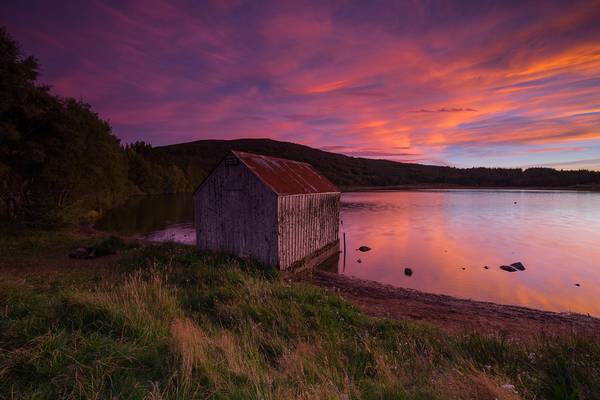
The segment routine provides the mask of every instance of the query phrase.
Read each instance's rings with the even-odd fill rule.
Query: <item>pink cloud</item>
[[[528,3],[517,7],[500,4],[470,6],[442,1],[435,5],[386,2],[368,7],[364,5],[318,3],[303,7],[283,2],[265,4],[224,1],[199,5],[157,1],[131,1],[109,4],[99,1],[78,5],[78,19],[52,13],[51,5],[37,5],[25,13],[23,8],[8,7],[6,14],[16,23],[7,25],[26,45],[26,50],[42,56],[42,79],[62,95],[83,98],[112,123],[116,134],[126,140],[144,139],[159,144],[207,138],[272,137],[368,157],[418,157],[420,162],[464,163],[476,148],[501,157],[522,154],[538,155],[552,162],[564,152],[581,153],[581,158],[600,146],[600,113],[598,93],[600,82],[600,30],[597,25],[600,11],[581,1],[566,7],[557,2],[547,3],[543,9]],[[29,32],[22,26],[37,27]]]

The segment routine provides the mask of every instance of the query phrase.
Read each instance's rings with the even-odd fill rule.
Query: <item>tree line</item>
[[[239,139],[235,140],[204,140],[161,147],[153,150],[169,155],[186,173],[192,183],[197,185],[229,150],[238,150],[285,158],[309,163],[340,187],[346,189],[370,187],[418,186],[518,187],[527,188],[561,188],[600,189],[600,172],[585,170],[558,170],[550,168],[462,168],[404,163],[387,160],[368,159],[327,152],[299,144],[277,141],[269,139]]]
[[[33,56],[24,56],[19,47],[5,29],[0,29],[0,217],[29,224],[44,226],[67,222],[87,212],[101,212],[136,194],[172,193],[190,191],[191,186],[184,172],[172,162],[154,155],[150,146],[142,142],[123,146],[111,130],[110,125],[81,100],[60,97],[51,93],[50,88],[37,82],[39,67],[38,62]]]

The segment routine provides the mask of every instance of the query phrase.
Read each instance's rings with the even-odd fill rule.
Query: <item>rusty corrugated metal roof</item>
[[[267,185],[276,193],[282,195],[340,192],[338,188],[326,178],[317,172],[310,164],[281,158],[271,157],[238,151],[231,152],[251,170]]]

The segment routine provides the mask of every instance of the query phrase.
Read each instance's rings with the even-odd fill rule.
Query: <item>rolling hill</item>
[[[460,168],[404,163],[392,161],[354,157],[328,152],[298,144],[267,139],[238,139],[236,140],[202,140],[153,148],[154,156],[164,162],[175,163],[184,171],[194,186],[198,184],[229,150],[238,150],[291,159],[310,163],[333,182],[345,189],[365,187],[424,186],[518,187],[573,187],[592,188],[600,186],[600,172],[590,171],[560,171],[548,168],[531,168],[527,169],[511,168]]]

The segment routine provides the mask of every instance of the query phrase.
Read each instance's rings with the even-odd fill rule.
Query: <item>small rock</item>
[[[462,267],[462,270],[466,270],[466,268],[464,267]]]
[[[489,269],[489,267],[488,266],[484,266],[484,269]]]
[[[362,260],[361,259],[357,259],[357,263],[362,263]]]
[[[526,269],[524,265],[520,262],[517,262],[510,264],[510,266],[520,271],[524,271]]]
[[[501,269],[508,272],[515,272],[518,270],[514,268],[515,267],[504,265],[503,265],[499,267]]]
[[[80,247],[70,252],[69,255],[70,258],[83,259],[87,258],[89,252],[88,248],[84,247]]]
[[[516,200],[514,203],[515,204],[517,204]]]
[[[89,248],[89,251],[85,258],[88,259],[92,259],[97,257],[96,254],[96,248],[92,247],[93,248]]]
[[[580,287],[580,284],[579,283],[575,283],[576,288],[577,287]]]
[[[371,250],[372,249],[367,246],[360,246],[357,250],[362,252],[366,252]]]
[[[404,273],[405,275],[410,277],[411,275],[412,277],[413,272],[411,268],[404,268]]]

